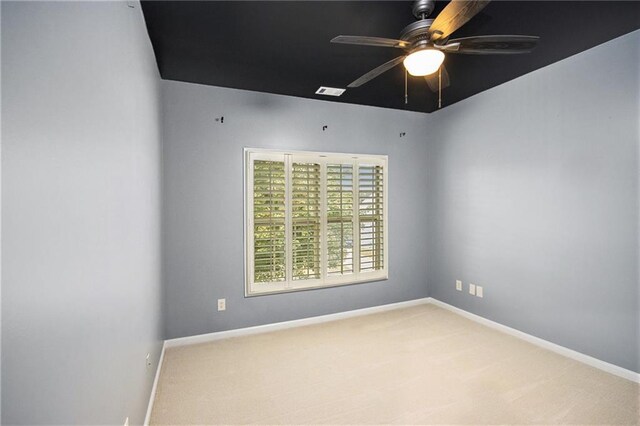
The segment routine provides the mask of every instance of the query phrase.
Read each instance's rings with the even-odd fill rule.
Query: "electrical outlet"
[[[218,299],[217,303],[217,307],[218,311],[225,311],[226,309],[226,299]]]
[[[456,290],[458,291],[462,291],[462,281],[458,280],[456,280]]]
[[[151,367],[151,363],[150,354],[149,352],[146,356],[146,366],[147,368]]]
[[[124,422],[124,426],[129,426],[129,417],[126,417],[125,421]]]
[[[473,284],[469,284],[469,294],[474,295],[476,294],[476,286]]]
[[[483,287],[481,286],[476,286],[476,296],[482,298],[483,298]]]

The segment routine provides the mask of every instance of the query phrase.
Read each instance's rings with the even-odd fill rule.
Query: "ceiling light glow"
[[[408,73],[414,76],[424,76],[432,74],[437,71],[443,62],[445,57],[444,53],[439,50],[429,48],[416,51],[410,54],[404,59],[403,63]]]

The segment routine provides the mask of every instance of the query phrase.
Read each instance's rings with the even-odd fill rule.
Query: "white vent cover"
[[[326,87],[322,86],[314,93],[321,95],[335,96],[339,96],[343,94],[344,93],[346,89],[336,88]]]

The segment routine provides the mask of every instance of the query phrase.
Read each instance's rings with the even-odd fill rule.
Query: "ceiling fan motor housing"
[[[411,43],[413,48],[425,46],[429,44],[430,38],[429,30],[434,20],[432,19],[423,19],[414,22],[406,26],[402,31],[400,35],[400,40],[407,41]]]

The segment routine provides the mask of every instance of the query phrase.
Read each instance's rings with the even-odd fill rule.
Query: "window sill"
[[[388,275],[386,272],[383,274],[377,274],[352,281],[340,283],[320,284],[321,285],[304,286],[292,288],[288,288],[258,291],[251,291],[247,288],[245,292],[245,298],[252,297],[279,294],[322,289],[339,287],[362,284],[366,283],[384,281],[388,280]]]

